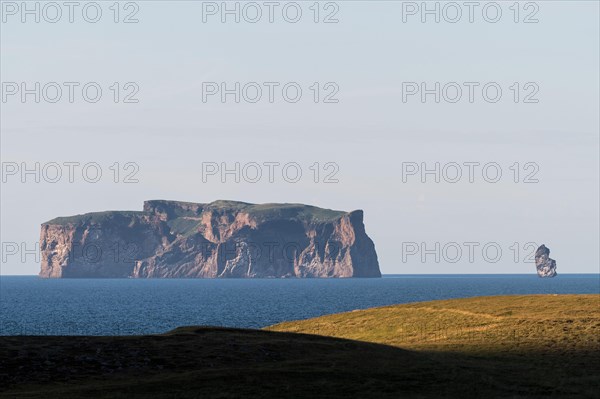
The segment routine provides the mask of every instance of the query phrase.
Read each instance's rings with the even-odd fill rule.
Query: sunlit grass
[[[307,320],[287,322],[268,327],[267,330],[315,334],[390,345],[411,349],[444,351],[449,350],[459,350],[464,352],[542,350],[575,350],[595,347],[600,348],[600,295],[529,295],[516,296],[481,297],[427,302],[383,307],[325,316]]]

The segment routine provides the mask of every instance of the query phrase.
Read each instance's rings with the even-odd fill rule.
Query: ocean
[[[203,325],[251,328],[259,328],[284,321],[303,319],[328,314],[393,304],[476,296],[534,294],[600,293],[600,274],[564,274],[552,279],[542,279],[534,275],[387,275],[380,279],[41,279],[35,276],[0,276],[0,335],[122,335],[162,333],[180,326]]]

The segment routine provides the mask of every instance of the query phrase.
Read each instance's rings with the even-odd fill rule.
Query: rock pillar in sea
[[[543,243],[537,250],[535,254],[535,261],[538,277],[554,277],[557,275],[556,270],[556,263],[554,259],[549,258],[550,250]]]

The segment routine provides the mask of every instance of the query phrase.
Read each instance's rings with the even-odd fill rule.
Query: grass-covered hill
[[[130,218],[139,217],[145,214],[141,211],[104,211],[100,212],[94,212],[70,216],[58,217],[43,223],[43,225],[58,225],[81,224],[87,223],[98,224],[107,222],[116,218]]]
[[[378,398],[597,398],[600,391],[600,295],[540,295],[491,297],[428,302],[371,309],[276,325],[263,330],[230,329],[207,327],[184,327],[162,335],[119,337],[0,337],[0,397],[19,398]]]
[[[499,296],[446,300],[396,305],[324,316],[307,320],[286,322],[270,327],[266,330],[321,335],[389,345],[410,349],[442,352],[459,350],[466,353],[518,353],[525,350],[548,351],[574,351],[594,348],[600,351],[600,295],[527,295],[523,296]]]

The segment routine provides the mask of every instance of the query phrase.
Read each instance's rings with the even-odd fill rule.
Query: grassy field
[[[459,351],[472,354],[482,352],[519,353],[525,350],[548,351],[575,351],[593,348],[600,349],[600,295],[530,295],[526,296],[509,296],[481,297],[416,303],[383,307],[325,316],[309,320],[286,322],[266,328],[268,330],[321,335],[391,345],[407,349],[437,351]]]
[[[278,324],[263,330],[230,329],[207,327],[184,327],[162,335],[123,337],[0,337],[0,397],[13,398],[246,398],[517,398],[598,398],[600,394],[600,295],[540,295],[472,298],[391,306]]]

